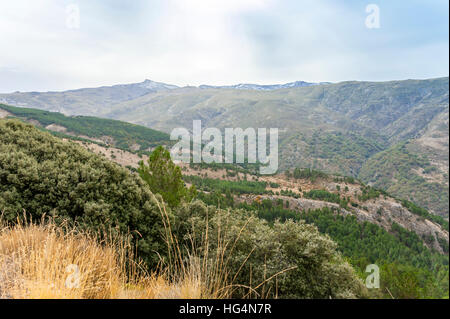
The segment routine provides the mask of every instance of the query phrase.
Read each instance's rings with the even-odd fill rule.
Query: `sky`
[[[0,3],[0,92],[27,91],[48,91],[140,82],[149,79],[181,86],[206,84],[221,85],[244,83],[273,84],[301,80],[311,82],[337,82],[351,80],[377,81],[430,78],[448,76],[449,64],[449,0],[357,0],[338,1],[334,0],[125,0],[24,0],[4,1]]]

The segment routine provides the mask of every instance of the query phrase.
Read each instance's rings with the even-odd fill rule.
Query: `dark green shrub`
[[[164,255],[165,247],[161,234],[163,227],[159,210],[162,200],[156,198],[145,183],[139,177],[120,166],[90,152],[73,142],[64,141],[17,120],[0,120],[0,210],[7,221],[14,221],[25,213],[38,222],[44,214],[52,216],[58,221],[65,220],[76,221],[80,227],[102,230],[112,230],[131,234],[139,255],[152,267],[159,261],[156,252]]]

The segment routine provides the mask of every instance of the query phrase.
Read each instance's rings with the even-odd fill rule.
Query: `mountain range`
[[[200,85],[199,88],[204,89],[212,89],[216,88],[223,89],[232,89],[251,90],[268,91],[281,89],[288,88],[301,87],[317,85],[330,84],[329,82],[312,83],[303,81],[297,81],[284,84],[264,85],[243,83],[235,85],[216,86],[208,85]]]
[[[338,83],[309,83],[300,81],[281,85],[261,85],[243,84],[228,86],[215,86],[183,87],[147,80],[140,83],[56,92],[35,92],[0,94],[0,102],[11,105],[60,112],[67,115],[87,115],[125,121],[169,133],[175,127],[192,128],[192,120],[201,119],[203,127],[216,127],[222,129],[229,127],[277,127],[280,133],[280,170],[298,167],[309,167],[329,172],[356,177],[369,184],[384,189],[397,196],[414,201],[436,214],[448,217],[448,204],[449,130],[448,126],[449,102],[449,77],[432,79],[379,82],[366,82],[350,81]]]

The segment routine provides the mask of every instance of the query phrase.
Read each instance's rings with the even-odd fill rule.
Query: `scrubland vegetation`
[[[229,209],[224,210],[193,200],[194,191],[190,192],[180,182],[180,176],[162,147],[158,148],[147,164],[143,163],[136,174],[87,151],[80,146],[57,138],[16,120],[1,120],[0,125],[0,206],[3,221],[0,253],[3,271],[7,267],[17,270],[17,277],[0,279],[2,292],[9,298],[49,297],[76,298],[143,298],[171,296],[221,298],[225,297],[248,298],[354,298],[367,296],[367,290],[353,269],[337,250],[337,245],[327,236],[321,234],[315,226],[293,221],[269,223],[252,211]],[[62,283],[67,277],[66,266],[77,265],[81,278],[80,291],[69,291]],[[155,181],[165,181],[162,194],[154,194]],[[157,179],[141,179],[149,169]],[[38,224],[25,225],[23,216],[30,218]],[[125,234],[128,241],[112,241],[107,238],[120,238]],[[42,223],[46,215],[52,219],[50,224]],[[170,200],[172,194],[179,194],[179,200]]]
[[[248,203],[234,201],[234,195],[266,193],[267,183],[256,181],[223,181],[193,176],[185,178],[200,189],[185,187],[180,168],[174,165],[168,152],[160,146],[135,172],[119,166],[69,141],[64,141],[17,120],[0,120],[0,297],[8,298],[315,298],[448,298],[448,242],[446,255],[428,249],[417,235],[393,223],[391,233],[374,224],[358,222],[354,216],[341,216],[329,208],[299,212],[289,209],[283,200]],[[374,262],[381,267],[381,290],[369,290],[364,286],[365,266]],[[345,198],[324,190],[310,190],[302,196],[342,204]],[[304,178],[314,181],[331,177],[321,172],[307,169],[297,169],[292,172],[291,178]],[[385,193],[370,187],[363,187],[361,198],[365,200],[376,198]],[[403,206],[427,219],[427,211],[405,200]],[[356,182],[344,177],[334,177],[347,183]],[[73,285],[73,274],[79,276],[76,289]]]
[[[445,256],[424,246],[422,238],[394,223],[390,233],[377,225],[367,222],[358,222],[355,216],[341,216],[334,209],[326,208],[310,210],[299,212],[286,207],[285,202],[280,199],[275,201],[267,199],[249,204],[235,201],[231,196],[223,195],[219,192],[199,193],[199,198],[206,203],[224,208],[231,208],[257,212],[259,218],[267,220],[269,224],[288,221],[302,221],[316,226],[321,233],[329,236],[337,244],[337,248],[355,269],[361,278],[365,278],[365,266],[373,263],[382,267],[381,290],[371,291],[370,297],[377,298],[443,298],[448,297],[448,283],[449,277],[448,252]],[[448,242],[443,243],[444,252],[448,250]]]

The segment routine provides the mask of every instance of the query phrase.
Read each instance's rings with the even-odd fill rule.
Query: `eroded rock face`
[[[2,118],[6,118],[6,117],[11,115],[10,113],[2,109],[0,109],[0,119]]]
[[[412,213],[392,198],[383,199],[379,198],[365,202],[365,207],[367,207],[371,220],[368,220],[379,225],[389,231],[392,224],[394,222],[406,229],[415,233],[421,238],[430,237],[434,239],[430,242],[424,239],[424,243],[427,247],[432,248],[442,253],[444,253],[438,241],[438,237],[448,242],[449,240],[449,233],[439,225],[418,215]]]
[[[260,195],[249,195],[245,197],[245,201],[251,203],[257,200],[261,200],[268,199],[274,201],[281,198],[284,202],[289,201],[289,208],[295,210],[304,211],[327,207],[336,209],[340,214],[347,215],[354,215],[360,221],[366,221],[378,225],[383,228],[388,232],[392,232],[392,224],[396,223],[402,227],[417,234],[428,248],[434,249],[440,253],[444,253],[443,248],[439,245],[438,238],[449,241],[449,233],[438,224],[414,214],[405,208],[393,198],[379,198],[370,200],[363,203],[364,209],[352,207],[347,209],[340,208],[338,204],[323,201],[304,198],[300,198],[296,199],[288,196]],[[432,242],[423,239],[427,237],[433,238]]]
[[[56,124],[51,124],[45,127],[48,130],[54,131],[56,132],[65,133],[67,132],[67,128],[64,127]]]

